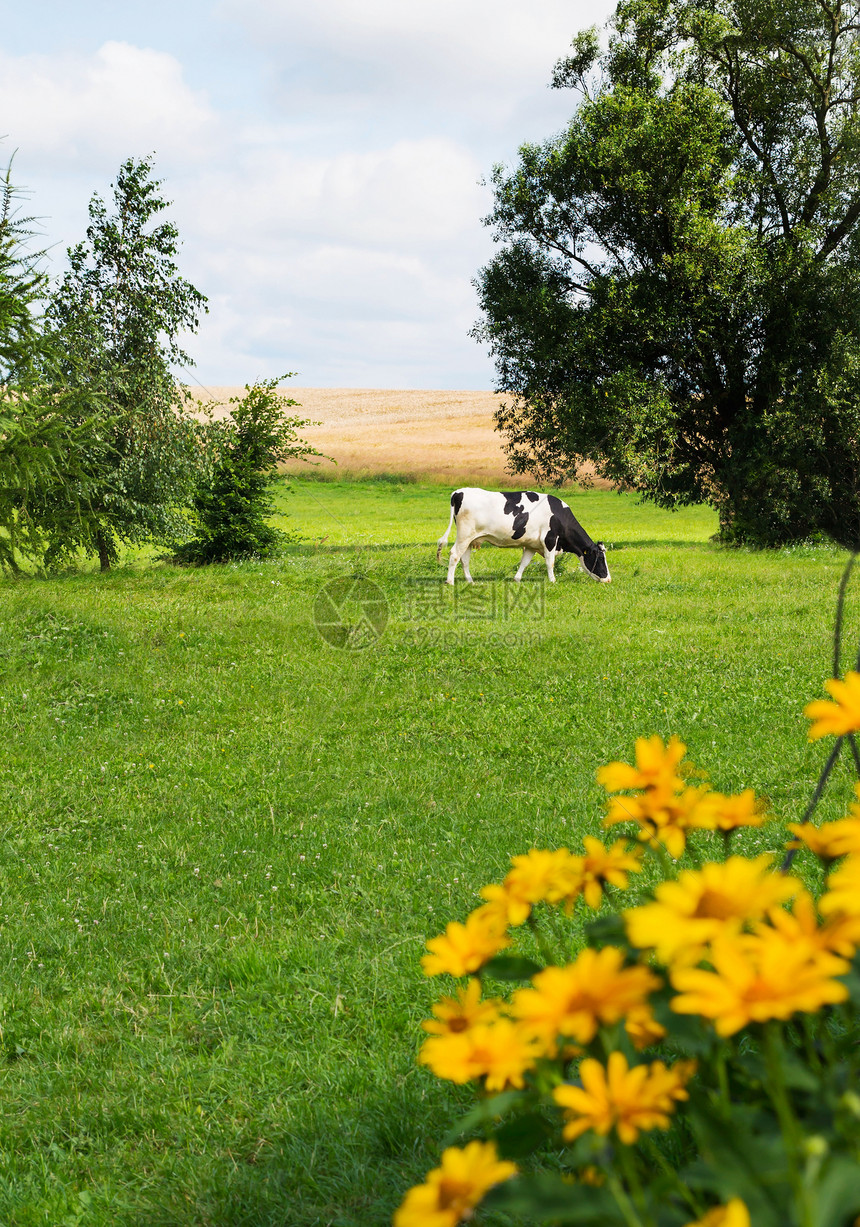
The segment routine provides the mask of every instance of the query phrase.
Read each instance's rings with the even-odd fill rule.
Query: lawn
[[[597,585],[568,562],[551,588],[537,558],[520,589],[509,583],[519,555],[485,548],[473,560],[474,588],[443,589],[434,546],[448,519],[448,489],[410,484],[301,482],[278,495],[300,540],[277,561],[187,571],[133,557],[108,576],[85,570],[55,578],[0,582],[0,704],[4,733],[0,787],[5,819],[0,881],[0,1051],[3,1055],[0,1166],[0,1223],[15,1225],[366,1227],[387,1222],[403,1191],[437,1161],[439,1139],[470,1094],[445,1087],[415,1064],[421,1024],[439,988],[419,971],[423,941],[474,906],[480,885],[503,877],[509,856],[532,846],[560,846],[601,828],[597,766],[631,754],[636,735],[678,733],[718,788],[756,787],[784,820],[801,811],[827,751],[806,741],[802,705],[820,694],[831,667],[831,626],[844,554],[823,546],[761,554],[713,546],[714,517],[699,507],[672,515],[608,492],[572,492],[566,497],[588,531],[608,544],[612,584]],[[384,632],[360,652],[332,648],[313,625],[323,584],[361,573],[384,593]],[[823,812],[835,817],[852,794],[847,768],[838,769]],[[751,846],[780,847],[779,824],[746,840]],[[857,635],[860,607],[851,599],[847,619]]]

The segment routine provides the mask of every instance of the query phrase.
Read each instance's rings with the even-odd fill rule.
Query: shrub
[[[595,1227],[850,1227],[860,1214],[860,790],[847,818],[815,826],[808,821],[844,742],[860,765],[853,734],[860,729],[860,672],[838,677],[838,647],[829,700],[809,704],[810,738],[837,737],[807,813],[795,824],[781,865],[768,853],[744,857],[731,849],[736,831],[765,823],[765,805],[750,789],[730,797],[712,789],[685,759],[685,746],[675,737],[637,740],[634,765],[612,762],[597,772],[609,795],[604,825],[631,829],[610,845],[586,836],[582,852],[533,850],[515,858],[504,881],[482,889],[483,904],[428,942],[423,971],[466,981],[435,1004],[418,1060],[442,1079],[479,1086],[479,1105],[451,1132],[454,1139],[481,1136],[447,1149],[425,1182],[409,1191],[394,1218],[395,1227],[454,1227],[480,1204],[503,1213],[503,1221],[575,1223]],[[661,880],[637,906],[619,907],[620,896],[651,856]],[[798,851],[821,864],[802,878],[788,872]],[[583,915],[586,943],[575,955],[574,924]],[[804,881],[824,881],[817,898]],[[711,859],[702,854],[722,844],[723,856]],[[608,901],[612,913],[587,919]]]
[[[279,462],[323,455],[299,437],[297,432],[311,423],[307,420],[283,413],[298,403],[278,393],[279,378],[246,385],[246,396],[229,399],[234,407],[225,421],[209,422],[210,465],[194,496],[193,507],[196,532],[194,538],[180,546],[176,553],[177,561],[202,564],[248,557],[267,557],[277,552],[290,537],[266,522],[275,510],[268,490]]]

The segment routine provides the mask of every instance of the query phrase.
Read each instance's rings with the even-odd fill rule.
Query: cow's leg
[[[466,546],[461,555],[461,561],[465,577],[468,583],[472,583],[474,582],[470,572],[469,565],[471,550],[471,544]]]
[[[553,550],[549,550],[545,548],[544,555],[549,582],[553,583],[555,582],[554,569],[554,564],[555,556],[557,551]]]
[[[458,534],[450,551],[449,558],[448,570],[446,581],[449,585],[453,585],[457,565],[462,559],[464,572],[469,583],[473,581],[468,570],[469,554],[471,542],[468,536]]]
[[[514,578],[519,583],[525,570],[535,555],[536,550],[524,548],[520,563]]]

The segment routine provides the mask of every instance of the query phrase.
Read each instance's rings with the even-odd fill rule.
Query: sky
[[[5,13],[0,37],[0,157],[13,157],[13,179],[27,191],[26,211],[37,217],[52,274],[62,275],[68,247],[84,238],[92,194],[108,199],[121,162],[150,155],[182,240],[179,269],[210,301],[198,332],[183,343],[197,365],[186,377],[207,386],[238,385],[295,371],[295,386],[455,389],[493,388],[494,368],[485,350],[468,335],[479,314],[473,280],[493,252],[492,232],[481,223],[493,204],[488,180],[495,164],[515,165],[519,145],[561,133],[576,105],[575,93],[547,88],[553,67],[580,28],[604,24],[614,6],[605,0],[96,0],[32,0]]]

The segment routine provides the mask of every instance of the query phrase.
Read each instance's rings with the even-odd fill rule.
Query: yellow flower
[[[686,750],[686,745],[673,735],[665,746],[658,734],[648,738],[638,738],[634,746],[636,767],[617,761],[600,768],[597,773],[597,781],[609,792],[658,787],[669,787],[676,791],[683,787],[683,782],[677,772]]]
[[[424,1183],[409,1190],[393,1218],[393,1227],[455,1227],[462,1219],[471,1217],[472,1212],[491,1188],[515,1175],[518,1169],[511,1161],[499,1160],[495,1143],[474,1141],[463,1148],[449,1148],[443,1152],[440,1166],[429,1172]]]
[[[490,902],[507,910],[507,924],[520,925],[527,919],[533,904],[540,902],[556,903],[575,898],[581,888],[581,872],[582,858],[571,854],[566,847],[554,851],[532,849],[526,854],[513,857],[511,863],[513,867],[508,873],[502,885],[491,885],[482,889],[481,896]]]
[[[564,1085],[553,1089],[553,1098],[563,1110],[566,1122],[563,1131],[564,1140],[572,1141],[590,1129],[605,1137],[614,1127],[622,1143],[633,1144],[640,1132],[658,1128],[667,1129],[675,1101],[688,1098],[685,1086],[695,1069],[695,1062],[679,1062],[669,1069],[661,1062],[630,1068],[623,1054],[616,1051],[610,1054],[607,1068],[594,1059],[583,1060],[579,1070],[582,1087]]]
[[[672,857],[679,858],[685,849],[687,831],[691,829],[715,829],[716,818],[705,803],[708,793],[707,787],[690,786],[678,794],[668,787],[654,787],[634,797],[622,796],[612,798],[604,822],[605,827],[628,821],[635,821],[640,828],[638,839],[663,845]]]
[[[855,801],[850,808],[853,816],[815,826],[810,823],[789,823],[788,828],[796,838],[787,846],[792,847],[805,846],[814,854],[825,860],[834,860],[845,855],[860,855],[860,806]],[[854,787],[860,797],[860,782]]]
[[[837,914],[823,924],[819,919],[813,897],[803,889],[798,894],[789,913],[781,908],[771,909],[768,914],[770,924],[793,942],[804,941],[810,942],[816,949],[835,953],[847,958],[852,958],[860,941],[860,915],[848,916]]]
[[[765,803],[762,799],[756,797],[753,789],[747,789],[739,794],[727,796],[715,791],[708,793],[703,803],[706,809],[710,811],[715,821],[715,829],[728,832],[743,827],[759,827],[763,824]]]
[[[533,1066],[540,1053],[539,1044],[508,1018],[500,1017],[490,1024],[482,1023],[465,1030],[432,1037],[423,1043],[418,1059],[420,1063],[428,1066],[436,1076],[460,1084],[484,1077],[486,1091],[499,1091],[509,1087],[521,1088],[524,1083],[524,1073]]]
[[[662,983],[650,970],[643,966],[623,967],[624,954],[615,947],[606,947],[598,951],[586,947],[572,964],[561,967],[549,967],[533,976],[533,987],[521,989],[514,994],[511,1005],[511,1014],[520,1020],[526,1033],[536,1036],[551,1052],[558,1036],[570,1037],[582,1044],[590,1042],[601,1024],[612,1024],[646,1003],[649,993]]]
[[[796,1012],[815,1012],[824,1005],[844,1001],[848,995],[847,987],[834,978],[845,973],[850,965],[843,959],[816,948],[812,942],[794,939],[773,929],[761,928],[755,935],[721,936],[714,940],[709,956],[714,969],[678,968],[671,972],[671,982],[680,994],[671,1001],[671,1007],[676,1013],[700,1015],[712,1020],[719,1035],[731,1035],[750,1022],[762,1022],[772,1019],[786,1019]]]
[[[808,740],[813,741],[828,735],[842,736],[860,729],[860,672],[850,671],[845,674],[844,680],[833,678],[825,682],[825,688],[835,701],[817,700],[810,703],[804,708],[804,715],[813,722],[808,732]]]
[[[567,1172],[561,1174],[561,1179],[564,1184],[572,1186],[579,1184],[595,1187],[604,1186],[606,1179],[605,1173],[595,1165],[587,1165],[575,1173]]]
[[[625,1029],[637,1051],[641,1051],[662,1039],[667,1033],[666,1028],[656,1021],[649,1006],[640,1006],[632,1009],[627,1015],[625,1022]]]
[[[581,878],[583,895],[588,906],[596,910],[601,904],[604,884],[608,883],[622,889],[627,889],[629,872],[641,872],[641,850],[628,851],[624,839],[617,839],[609,849],[596,838],[586,836],[583,841],[586,855],[581,858]]]
[[[503,920],[496,909],[488,907],[477,909],[468,916],[465,923],[451,922],[447,927],[444,934],[431,939],[425,944],[429,954],[422,957],[421,962],[425,975],[430,976],[445,973],[460,977],[475,971],[501,950],[511,944],[507,936]]]
[[[498,1016],[502,1002],[495,998],[481,1001],[481,985],[478,979],[470,979],[466,987],[458,989],[455,997],[444,997],[431,1008],[435,1019],[422,1021],[422,1028],[432,1034],[443,1035],[464,1031],[479,1024],[493,1022]]]
[[[826,882],[826,891],[818,902],[822,915],[860,916],[860,855],[854,855],[847,858],[838,869],[828,875]]]
[[[723,863],[706,863],[700,871],[683,871],[676,881],[663,882],[655,890],[656,902],[625,911],[623,915],[628,936],[633,945],[639,948],[654,948],[660,961],[668,964],[685,954],[688,961],[697,961],[702,947],[727,930],[740,930],[746,922],[761,919],[774,905],[784,902],[799,890],[798,880],[770,870],[771,856],[764,854],[752,860],[739,856],[730,857]]]
[[[498,884],[489,884],[481,889],[480,894],[483,899],[487,901],[486,907],[492,907],[498,914],[504,927],[521,925],[526,921],[531,913],[532,903],[524,899],[517,898],[510,894],[504,885]]]
[[[717,1207],[707,1212],[702,1219],[686,1225],[686,1227],[750,1227],[750,1215],[744,1202],[738,1198],[734,1198],[725,1205]]]
[[[578,1172],[579,1182],[587,1186],[596,1187],[600,1187],[604,1185],[606,1180],[605,1174],[595,1165],[587,1165]]]

